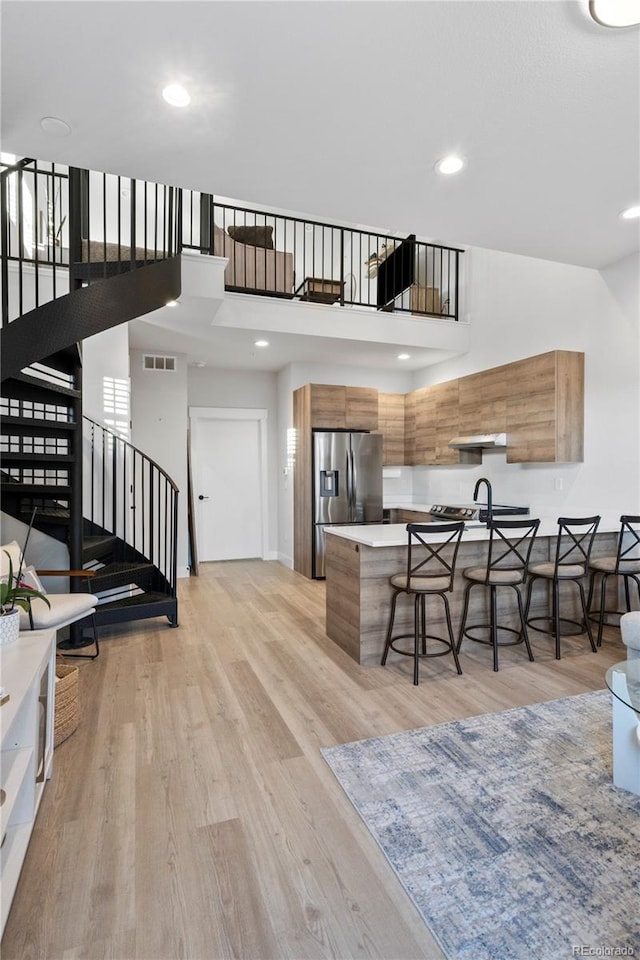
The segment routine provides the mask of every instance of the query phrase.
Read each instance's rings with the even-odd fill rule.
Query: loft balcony
[[[143,322],[177,330],[196,341],[212,340],[222,328],[334,340],[337,346],[348,340],[366,344],[429,349],[433,361],[464,352],[468,345],[468,324],[458,323],[461,312],[463,251],[407,236],[397,236],[342,224],[333,224],[222,200],[211,195],[97,172],[69,170],[64,166],[32,161],[6,174],[3,195],[6,228],[3,267],[3,325],[39,305],[67,293],[72,286],[114,276],[176,253],[182,254],[182,305],[181,313],[162,308],[146,315]]]

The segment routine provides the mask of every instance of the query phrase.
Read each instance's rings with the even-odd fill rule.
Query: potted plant
[[[9,563],[8,579],[0,583],[0,644],[8,643],[16,640],[19,634],[19,620],[20,608],[28,612],[30,601],[36,598],[42,599],[50,608],[49,601],[46,594],[31,587],[21,580],[21,567],[16,578],[13,573],[13,566],[10,554],[5,550]]]

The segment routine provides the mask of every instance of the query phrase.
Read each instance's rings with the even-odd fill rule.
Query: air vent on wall
[[[158,355],[143,355],[143,370],[155,370],[175,372],[177,365],[177,358],[174,356]]]

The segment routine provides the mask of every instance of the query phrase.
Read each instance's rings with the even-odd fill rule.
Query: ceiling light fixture
[[[410,359],[410,354],[404,353],[397,355],[397,359],[400,360],[406,360]]]
[[[626,219],[634,219],[640,217],[640,206],[633,206],[628,208],[620,214],[621,218]]]
[[[599,24],[603,26],[616,28],[633,26],[640,24],[640,12],[638,0],[589,0],[589,12],[592,18]]]
[[[269,342],[265,340],[258,340],[254,342],[255,347],[256,346],[262,348],[269,346]]]
[[[162,95],[166,102],[175,107],[186,107],[190,102],[190,95],[185,88],[178,84],[170,84],[163,89]]]
[[[449,175],[457,173],[464,167],[464,161],[460,158],[454,155],[450,155],[438,161],[436,165],[436,170],[443,175]]]
[[[59,118],[53,117],[43,117],[40,122],[41,129],[47,134],[53,137],[60,138],[70,135],[71,131],[71,126]]]

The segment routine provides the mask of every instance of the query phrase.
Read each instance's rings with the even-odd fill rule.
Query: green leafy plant
[[[30,601],[36,598],[42,599],[50,609],[50,602],[45,594],[29,586],[20,580],[20,570],[17,577],[14,577],[12,560],[10,554],[4,550],[9,560],[9,569],[7,581],[0,582],[0,605],[1,615],[6,615],[13,612],[16,606],[28,612]]]

